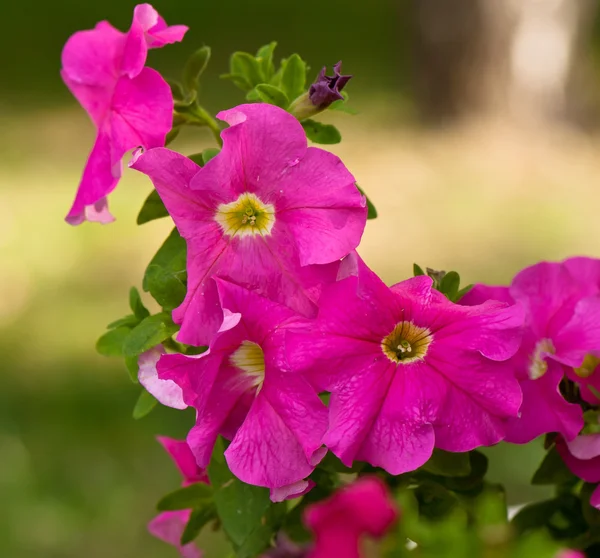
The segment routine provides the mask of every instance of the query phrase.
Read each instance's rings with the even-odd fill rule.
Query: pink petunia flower
[[[290,366],[308,372],[317,388],[331,392],[329,427],[323,443],[347,465],[358,459],[382,467],[393,475],[416,469],[428,460],[435,446],[448,451],[461,452],[500,441],[505,435],[504,419],[517,414],[521,401],[519,384],[503,362],[515,353],[519,345],[522,313],[518,307],[493,302],[473,307],[455,305],[434,289],[430,277],[415,277],[389,288],[356,256],[356,273],[325,288],[321,298],[318,319],[310,332],[287,332],[286,351]]]
[[[181,40],[188,28],[184,26],[168,26],[150,4],[142,4],[135,7],[132,25],[127,33],[120,32],[105,21],[98,23],[94,29],[77,32],[69,38],[63,49],[61,77],[72,93],[88,113],[97,129],[97,138],[89,157],[73,204],[66,218],[70,224],[77,225],[86,220],[106,223],[114,220],[109,211],[106,197],[115,187],[122,173],[122,159],[126,152],[139,146],[150,148],[164,145],[165,138],[172,125],[173,101],[170,88],[157,71],[144,67],[148,48],[156,48]]]
[[[524,337],[520,350],[510,362],[519,380],[523,393],[523,404],[520,410],[520,417],[509,420],[506,440],[515,443],[525,443],[546,432],[558,432],[571,441],[583,427],[583,415],[580,405],[566,401],[560,390],[560,384],[565,376],[581,385],[583,398],[595,398],[588,386],[594,387],[600,379],[600,375],[593,372],[598,362],[591,354],[600,350],[600,298],[596,295],[599,289],[586,281],[587,273],[582,273],[579,278],[573,275],[576,269],[581,270],[590,263],[578,259],[560,263],[543,262],[522,270],[514,279],[510,287],[488,287],[484,285],[477,285],[461,300],[461,304],[478,304],[488,299],[500,300],[522,306],[526,314]]]
[[[185,403],[197,410],[196,424],[188,434],[187,441],[199,465],[204,467],[208,464],[216,438],[220,434],[232,441],[224,454],[230,469],[243,482],[271,488],[271,499],[278,501],[304,493],[310,486],[306,478],[323,457],[322,438],[327,426],[327,410],[308,381],[299,374],[282,366],[281,351],[282,336],[287,326],[299,327],[300,320],[293,311],[234,284],[215,278],[215,287],[224,311],[223,323],[206,352],[198,356],[163,355],[158,363],[159,378],[172,380],[182,388]]]
[[[588,434],[578,436],[570,441],[565,440],[563,437],[559,436],[556,441],[556,449],[571,472],[583,480],[588,483],[600,483],[600,434]],[[600,484],[593,492],[590,498],[590,505],[600,510]]]
[[[151,149],[135,159],[131,166],[149,176],[187,243],[188,292],[183,304],[173,312],[174,322],[182,324],[177,340],[194,345],[207,345],[223,320],[215,285],[209,280],[213,276],[222,277],[256,291],[309,317],[316,315],[316,304],[322,282],[335,280],[336,266],[313,265],[337,262],[358,245],[366,222],[367,211],[365,199],[356,188],[354,178],[335,155],[317,148],[308,148],[305,134],[297,119],[278,107],[266,104],[240,105],[217,115],[231,126],[222,133],[224,144],[222,151],[202,168],[183,156],[166,149]]]
[[[383,481],[374,476],[360,478],[352,484],[339,489],[328,499],[310,506],[305,511],[304,522],[314,534],[314,547],[308,554],[308,558],[360,558],[365,556],[360,550],[361,539],[366,535],[375,538],[381,538],[398,518],[399,513]]]
[[[193,542],[182,546],[180,542],[192,510],[179,510],[163,512],[151,520],[148,525],[149,532],[154,536],[176,547],[183,558],[202,558],[202,553]],[[205,470],[197,466],[195,459],[186,442],[166,437],[157,437],[159,441],[170,455],[183,476],[182,487],[198,482],[208,483],[208,477]]]

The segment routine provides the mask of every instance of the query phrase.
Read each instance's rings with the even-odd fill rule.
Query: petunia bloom
[[[509,420],[506,440],[515,443],[525,443],[546,432],[558,432],[571,441],[583,427],[583,415],[580,405],[566,400],[559,389],[565,376],[580,385],[582,394],[588,393],[588,398],[593,397],[588,388],[598,382],[599,375],[594,373],[597,363],[592,354],[600,350],[600,299],[597,295],[597,287],[587,283],[583,275],[579,278],[573,274],[575,269],[581,269],[584,262],[567,261],[562,263],[543,262],[525,269],[514,278],[510,287],[488,287],[484,285],[477,285],[461,300],[461,304],[478,304],[488,299],[500,300],[521,306],[526,312],[524,338],[518,353],[510,362],[519,380],[523,393],[523,404],[520,411],[520,417]]]
[[[127,33],[120,32],[105,21],[98,23],[94,29],[77,32],[69,38],[63,49],[61,77],[72,93],[88,113],[97,129],[96,141],[90,154],[73,204],[66,218],[69,223],[75,225],[87,220],[105,223],[114,220],[108,209],[106,196],[116,187],[122,171],[122,159],[127,151],[140,146],[150,148],[164,145],[166,135],[172,126],[173,101],[170,88],[157,71],[144,67],[148,49],[160,47],[183,39],[187,26],[168,26],[149,3],[136,6],[131,27]]]
[[[337,265],[312,265],[336,263],[358,245],[366,222],[367,211],[365,199],[356,188],[354,178],[335,155],[317,148],[308,148],[305,133],[297,120],[284,110],[268,104],[240,105],[217,115],[231,126],[222,133],[224,144],[222,151],[202,168],[183,156],[164,148],[150,150],[138,156],[130,165],[149,176],[187,243],[188,290],[184,303],[173,312],[174,322],[182,324],[177,340],[192,345],[207,345],[223,320],[215,285],[210,280],[212,276],[218,276],[242,285],[310,317],[316,315],[316,304],[322,283],[335,280]]]
[[[349,467],[354,460],[365,461],[394,475],[416,469],[428,460],[435,446],[448,451],[465,452],[482,445],[492,445],[505,437],[505,418],[517,414],[521,401],[519,384],[503,362],[515,353],[519,345],[522,314],[517,307],[494,302],[472,307],[453,304],[432,287],[431,279],[425,276],[408,279],[389,288],[356,256],[356,273],[326,287],[321,298],[318,318],[310,332],[291,331],[286,334],[286,354],[291,367],[307,371],[318,389],[331,392],[329,428],[324,440],[325,445]]]
[[[202,558],[202,553],[193,542],[181,546],[181,537],[190,518],[191,510],[179,510],[163,512],[151,520],[148,525],[149,532],[154,536],[178,548],[182,558]],[[166,437],[158,437],[159,441],[172,458],[183,476],[182,487],[197,482],[208,483],[208,478],[204,469],[197,466],[195,459],[186,442]]]
[[[572,440],[568,441],[559,436],[556,441],[556,447],[563,460],[572,473],[588,483],[600,483],[600,434],[587,434],[578,436]],[[600,510],[600,484],[593,492],[590,498],[590,505]]]
[[[365,556],[360,550],[361,539],[366,535],[375,538],[381,538],[398,518],[399,513],[389,494],[386,484],[377,477],[363,477],[353,483],[338,490],[328,499],[308,507],[304,516],[304,522],[315,535],[314,548],[308,554],[308,558],[360,558]]]
[[[327,410],[307,379],[282,365],[281,353],[282,337],[287,327],[300,327],[303,322],[293,311],[234,284],[215,278],[216,288],[224,311],[223,323],[204,354],[193,356],[169,354],[162,356],[158,363],[159,378],[172,380],[182,388],[185,403],[197,410],[196,424],[187,436],[187,441],[199,465],[204,467],[208,464],[218,434],[232,441],[224,454],[230,469],[243,482],[270,488],[274,502],[300,494],[310,487],[306,478],[323,457],[322,438],[327,426]]]

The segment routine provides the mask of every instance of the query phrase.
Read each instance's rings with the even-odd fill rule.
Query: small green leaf
[[[443,276],[440,283],[440,292],[446,295],[447,298],[452,301],[455,301],[459,290],[460,281],[460,277],[458,273],[454,271],[450,271]]]
[[[223,440],[219,438],[215,446],[208,468],[208,474],[214,490],[214,501],[224,530],[234,546],[237,558],[250,558],[259,555],[269,544],[275,532],[281,525],[286,512],[286,507],[284,503],[275,504],[270,501],[268,489],[243,483],[230,472],[225,461]]]
[[[255,88],[257,94],[262,101],[285,109],[289,106],[289,100],[283,91],[273,85],[260,83]]]
[[[126,327],[130,329],[134,327],[138,324],[140,320],[134,315],[130,314],[111,323],[107,327],[107,329],[115,329],[121,327]]]
[[[203,154],[201,153],[196,153],[194,154],[186,156],[195,163],[201,167],[204,165]]]
[[[168,133],[165,140],[165,146],[167,146],[174,141],[179,134],[181,130],[181,126],[176,126],[171,129]]]
[[[248,90],[257,85],[263,81],[261,69],[256,58],[249,54],[244,52],[235,52],[230,59],[230,74],[232,77],[241,78],[249,85]]]
[[[96,348],[97,352],[104,356],[123,356],[123,348],[125,340],[129,337],[131,330],[129,327],[122,326],[110,330],[99,338],[96,344]]]
[[[413,274],[415,277],[419,276],[426,275],[426,274],[423,270],[418,264],[414,263],[413,266]]]
[[[142,302],[140,294],[136,287],[131,287],[129,294],[129,302],[130,308],[138,320],[141,321],[150,315],[150,313],[145,307]]]
[[[166,310],[172,310],[181,304],[186,295],[186,242],[179,234],[176,228],[171,233],[148,265],[143,280],[143,289],[151,294],[156,301]]]
[[[138,383],[138,372],[139,374],[138,358],[136,355],[131,357],[125,357],[124,360],[126,368],[128,372],[130,378],[133,383]]]
[[[456,296],[455,301],[460,301],[460,299],[468,293],[474,286],[473,284],[470,284],[466,286],[459,290]]]
[[[209,485],[201,482],[197,482],[183,488],[178,489],[165,496],[157,503],[157,511],[170,511],[190,509],[199,509],[212,501],[213,495],[213,488]]]
[[[252,88],[246,95],[246,100],[250,102],[260,102],[261,100],[260,96],[257,91],[256,88]]]
[[[146,199],[137,217],[137,224],[140,225],[160,218],[167,217],[169,214],[164,204],[157,191],[153,190]]]
[[[202,151],[202,159],[204,164],[208,163],[210,160],[220,153],[220,149],[218,148],[208,148]]]
[[[135,420],[139,420],[151,412],[157,404],[158,402],[152,395],[145,390],[143,390],[140,395],[134,407],[132,415]]]
[[[282,62],[282,70],[280,82],[280,87],[290,100],[295,99],[303,93],[305,89],[306,79],[306,64],[298,54],[292,54],[291,56]]]
[[[148,317],[143,320],[134,328],[130,332],[123,344],[123,354],[126,356],[136,356],[154,347],[177,332],[180,327],[173,323],[170,314],[166,312],[162,312]]]
[[[335,126],[320,123],[311,119],[306,119],[301,122],[307,136],[312,142],[320,144],[338,144],[341,140],[341,135]]]
[[[254,86],[250,83],[246,77],[238,75],[232,74],[222,74],[219,78],[224,79],[231,81],[240,89],[244,91],[250,91]]]
[[[436,448],[433,452],[431,458],[422,467],[423,470],[436,475],[451,477],[466,477],[470,475],[471,471],[470,457],[469,453],[453,453],[444,451]]]
[[[259,48],[256,55],[256,58],[259,65],[264,82],[270,82],[275,72],[273,61],[273,57],[274,51],[277,45],[277,42],[272,42]]]
[[[359,111],[355,109],[348,106],[346,100],[340,99],[333,102],[327,109],[346,113],[351,115],[355,115],[359,114]]]
[[[367,219],[373,219],[377,217],[378,215],[377,211],[374,205],[365,193],[363,189],[357,184],[356,185],[356,186],[360,192],[364,195],[366,199],[368,212],[367,215]]]
[[[366,463],[356,461],[351,468],[344,465],[338,457],[331,452],[328,452],[318,466],[321,469],[333,473],[341,473],[350,474],[360,472],[364,467]]]
[[[167,82],[171,89],[172,96],[175,101],[184,100],[185,96],[182,86],[179,82],[170,79],[166,79]]]
[[[553,499],[530,504],[523,507],[512,519],[511,523],[519,534],[531,529],[538,529],[544,527],[551,517],[558,509],[560,505],[558,499]]]
[[[557,485],[577,479],[574,474],[568,469],[555,447],[552,447],[546,454],[540,465],[534,474],[531,483],[534,485]]]
[[[194,509],[192,512],[180,539],[180,544],[183,546],[193,541],[198,536],[205,525],[211,521],[217,519],[216,507],[212,502],[204,505],[199,509]]]
[[[211,53],[211,49],[207,46],[203,46],[192,54],[185,64],[183,71],[183,83],[186,89],[190,91],[198,91],[199,85],[199,79],[206,68],[210,59]]]

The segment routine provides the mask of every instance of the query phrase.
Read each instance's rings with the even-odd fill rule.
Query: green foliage
[[[160,248],[147,267],[142,284],[144,291],[149,292],[165,311],[172,310],[181,304],[185,298],[187,277],[186,266],[186,242],[179,234],[176,228],[171,233]]]
[[[458,273],[454,271],[447,272],[443,271],[438,271],[430,268],[426,268],[426,273],[418,264],[414,263],[413,266],[413,272],[414,276],[427,275],[433,279],[433,288],[439,291],[447,297],[451,302],[458,302],[474,285],[468,285],[460,289],[460,277]]]
[[[152,395],[145,390],[143,390],[140,395],[133,409],[132,416],[135,420],[139,420],[149,414],[156,406],[158,402]]]
[[[315,143],[322,144],[338,144],[341,140],[341,135],[335,126],[320,123],[311,119],[307,119],[300,121],[303,127],[309,140]]]
[[[170,314],[166,312],[162,312],[143,319],[140,323],[131,330],[123,343],[123,355],[129,357],[133,357],[151,349],[172,336],[180,328],[172,320]]]
[[[367,219],[375,219],[378,215],[377,211],[374,205],[362,189],[357,183],[356,186],[360,192],[364,195],[366,199],[368,212],[367,215]]]
[[[301,95],[305,91],[306,81],[307,65],[298,54],[292,54],[290,57],[282,61],[281,67],[280,86],[283,91],[289,100],[293,100]]]
[[[289,100],[285,93],[280,89],[278,87],[268,84],[261,83],[256,86],[253,91],[255,91],[258,98],[262,101],[269,104],[275,105],[281,108],[286,109],[289,105]]]
[[[268,489],[249,485],[242,482],[230,472],[225,460],[223,439],[218,439],[208,469],[209,478],[214,489],[214,500],[220,521],[224,530],[232,544],[238,558],[250,558],[258,555],[269,546],[272,536],[281,525],[287,508],[284,503],[275,504],[270,501]]]
[[[578,480],[567,467],[554,446],[546,453],[542,462],[536,471],[531,481],[533,485],[560,485],[564,483],[572,483]]]
[[[204,503],[202,507],[196,508],[193,509],[187,524],[182,534],[180,541],[180,545],[185,545],[191,542],[197,537],[204,526],[210,522],[218,518],[216,507],[212,501]]]
[[[99,338],[96,344],[96,349],[99,354],[106,356],[123,356],[123,344],[126,338],[129,336],[130,328],[126,326],[122,326],[110,330]]]
[[[190,92],[197,92],[199,89],[199,81],[202,74],[205,70],[210,59],[211,53],[211,49],[207,46],[203,46],[192,54],[185,64],[183,71],[183,84],[186,90]]]
[[[455,476],[466,477],[471,474],[471,462],[469,453],[452,453],[437,449],[434,449],[432,456],[428,461],[421,469],[432,474],[451,477]]]
[[[137,217],[137,224],[140,225],[160,218],[167,217],[169,214],[156,190],[153,190],[146,199]]]
[[[168,511],[192,509],[201,509],[208,503],[212,502],[213,498],[213,488],[207,484],[198,482],[174,491],[166,495],[157,503],[157,511]]]
[[[202,159],[204,165],[217,155],[219,154],[220,150],[221,149],[215,148],[208,148],[204,150],[203,151],[201,155]]]

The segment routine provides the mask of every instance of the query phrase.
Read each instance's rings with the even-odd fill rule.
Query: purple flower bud
[[[310,86],[309,93],[309,97],[312,104],[322,110],[330,105],[337,100],[343,99],[341,92],[352,76],[350,75],[341,75],[341,61],[333,66],[334,76],[329,76],[325,75],[326,67],[321,70],[315,82]]]

